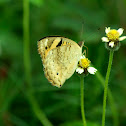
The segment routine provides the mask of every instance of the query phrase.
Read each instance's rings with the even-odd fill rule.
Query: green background
[[[96,75],[90,75],[85,78],[85,111],[87,122],[87,126],[101,126],[102,112],[103,86],[108,63],[109,51],[105,47],[101,40],[101,37],[105,36],[104,28],[109,26],[116,29],[121,27],[126,29],[126,0],[30,0],[28,4],[28,0],[0,0],[0,126],[83,126],[81,118],[80,103],[80,83],[79,78],[76,73],[68,80],[65,83],[60,89],[52,86],[47,80],[44,75],[42,63],[37,51],[37,42],[40,38],[51,35],[59,35],[67,37],[77,42],[84,39],[85,44],[88,48],[88,57],[98,71]],[[126,39],[121,44],[120,49],[114,53],[114,58],[109,83],[109,88],[110,90],[107,102],[106,119],[106,126],[126,126],[126,53]],[[126,31],[124,29],[124,35],[126,35]],[[82,32],[82,23],[83,25],[83,35]]]

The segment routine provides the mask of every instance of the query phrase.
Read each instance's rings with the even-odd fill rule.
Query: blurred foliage
[[[110,26],[117,29],[121,27],[126,30],[126,18],[125,14],[126,8],[126,0],[91,0],[93,1],[85,0],[30,0],[30,52],[32,75],[32,91],[40,107],[54,126],[82,126],[80,110],[80,85],[79,78],[75,73],[70,79],[66,81],[62,88],[59,89],[50,85],[44,75],[43,68],[40,57],[37,51],[37,41],[44,36],[55,35],[61,35],[69,38],[77,42],[81,39],[85,40],[85,44],[88,48],[88,56],[92,63],[96,67],[103,77],[105,77],[108,61],[108,51],[104,47],[104,43],[101,42],[101,37],[105,35],[104,28]],[[23,50],[23,0],[0,0],[0,126],[37,126],[41,125],[40,121],[36,117],[32,110],[27,98],[28,89],[25,84],[24,77]],[[115,104],[118,111],[120,126],[126,126],[126,71],[126,60],[125,55],[126,45],[126,41],[123,41],[120,49],[115,54],[109,84],[110,89],[114,98]],[[89,75],[85,80],[85,109],[88,126],[99,126],[101,123],[102,108],[103,88],[97,76]],[[113,119],[110,104],[108,104],[106,114],[106,126],[113,126]],[[81,31],[83,21],[84,25],[83,35],[81,38]],[[126,31],[124,33],[126,36]]]

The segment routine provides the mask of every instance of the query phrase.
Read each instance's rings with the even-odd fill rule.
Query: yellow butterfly
[[[44,68],[44,71],[45,75],[49,82],[53,83],[51,84],[53,85],[60,88],[64,83],[64,82],[72,76],[77,66],[78,62],[79,61],[82,54],[82,50],[83,44],[80,45],[80,46],[75,42],[70,39],[64,37],[58,36],[48,36],[50,37],[45,37],[39,40],[38,43],[38,52],[40,55],[41,56]]]

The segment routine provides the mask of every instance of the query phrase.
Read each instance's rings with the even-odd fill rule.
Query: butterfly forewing
[[[70,78],[73,74],[77,66],[78,60],[79,62],[80,57],[82,54],[82,49],[78,44],[71,40],[67,38],[61,37],[48,37],[43,39],[38,42],[38,49],[39,53],[41,56],[43,63],[45,76],[47,77],[48,81],[52,83],[54,86],[61,87],[66,80],[66,79]]]

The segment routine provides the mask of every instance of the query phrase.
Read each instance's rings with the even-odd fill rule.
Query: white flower
[[[97,70],[96,68],[92,67],[88,67],[87,69],[90,74],[95,74]]]
[[[123,36],[119,38],[119,41],[124,41],[122,40],[126,39],[126,36]]]
[[[113,49],[114,45],[114,42],[112,40],[110,43],[109,41],[109,47],[110,45]]]
[[[82,59],[87,58],[83,55],[79,58]]]
[[[115,45],[115,43],[120,43],[118,42],[120,41],[124,41],[122,40],[126,39],[126,36],[119,37],[123,34],[124,29],[122,28],[117,29],[119,30],[112,29],[111,30],[109,26],[108,29],[106,26],[105,31],[107,37],[103,37],[101,38],[103,42],[109,42],[109,45],[112,49]],[[116,45],[117,45],[118,44],[116,44]]]
[[[84,71],[84,69],[80,67],[79,66],[76,70],[77,73],[82,74]]]
[[[103,37],[101,38],[103,42],[109,42],[109,39],[107,37]]]
[[[123,33],[124,29],[122,28],[120,28],[116,31],[118,31],[120,37]]]
[[[80,74],[84,73],[86,76],[89,72],[91,74],[95,74],[97,70],[98,69],[93,68],[95,67],[90,67],[90,62],[91,64],[90,60],[83,55],[83,56],[80,57],[80,60],[78,65],[76,69],[76,72]]]
[[[105,31],[106,35],[110,30],[110,27],[107,28],[106,26]]]

